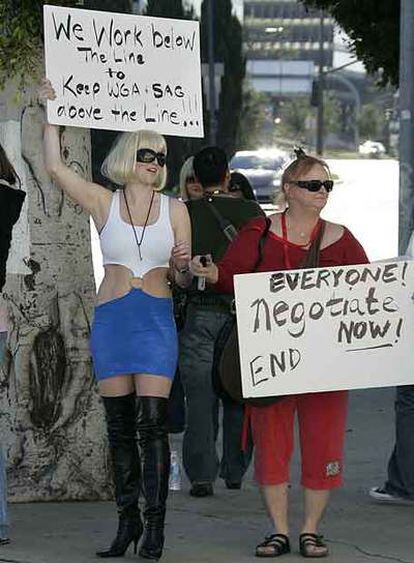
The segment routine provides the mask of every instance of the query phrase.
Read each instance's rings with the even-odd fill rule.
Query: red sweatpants
[[[296,410],[298,414],[301,450],[302,472],[301,483],[303,487],[316,490],[330,489],[341,486],[343,479],[343,453],[348,397],[348,391],[313,393],[289,396],[274,404],[264,407],[249,407],[253,440],[255,447],[255,479],[261,486],[282,484],[289,481],[289,466],[294,444],[294,421]]]

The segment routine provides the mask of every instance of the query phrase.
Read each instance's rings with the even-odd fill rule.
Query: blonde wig
[[[120,134],[115,141],[109,153],[105,159],[101,167],[101,174],[120,186],[123,186],[128,183],[136,180],[136,174],[135,170],[136,160],[136,153],[138,149],[147,148],[167,154],[167,149],[166,142],[163,136],[155,132],[146,130],[141,130],[134,132],[125,132]],[[159,172],[155,181],[155,189],[160,192],[165,186],[167,175],[167,170],[165,164]]]

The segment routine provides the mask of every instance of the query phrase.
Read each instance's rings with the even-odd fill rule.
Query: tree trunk
[[[102,410],[95,386],[89,350],[89,340],[92,306],[95,295],[88,216],[52,184],[44,169],[42,153],[42,110],[36,104],[30,105],[29,97],[18,107],[13,105],[11,93],[6,90],[0,100],[1,116],[0,135],[14,124],[21,144],[21,164],[14,162],[19,170],[24,169],[23,186],[27,193],[27,213],[22,215],[21,221],[28,221],[30,255],[25,261],[29,274],[9,274],[5,288],[10,311],[10,328],[7,357],[0,375],[0,437],[8,458],[9,497],[14,501],[102,499],[110,497],[106,442]],[[68,128],[61,133],[62,154],[65,162],[86,178],[90,176],[90,138],[88,130]],[[11,157],[17,148],[5,146]]]

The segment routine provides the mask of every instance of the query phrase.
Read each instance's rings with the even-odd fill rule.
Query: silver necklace
[[[290,229],[294,231],[298,234],[301,239],[303,239],[307,238],[306,232],[298,230],[295,226],[293,226],[291,221],[290,220],[289,216],[287,214],[285,215],[289,218],[290,228]]]

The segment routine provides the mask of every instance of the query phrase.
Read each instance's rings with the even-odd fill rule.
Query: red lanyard
[[[292,265],[289,257],[288,248],[287,228],[286,223],[286,212],[282,212],[281,221],[283,244],[284,260],[286,269],[292,269]],[[304,248],[312,244],[316,237],[319,231],[321,222],[319,218],[311,233],[309,242],[302,244],[291,243],[300,248]]]

